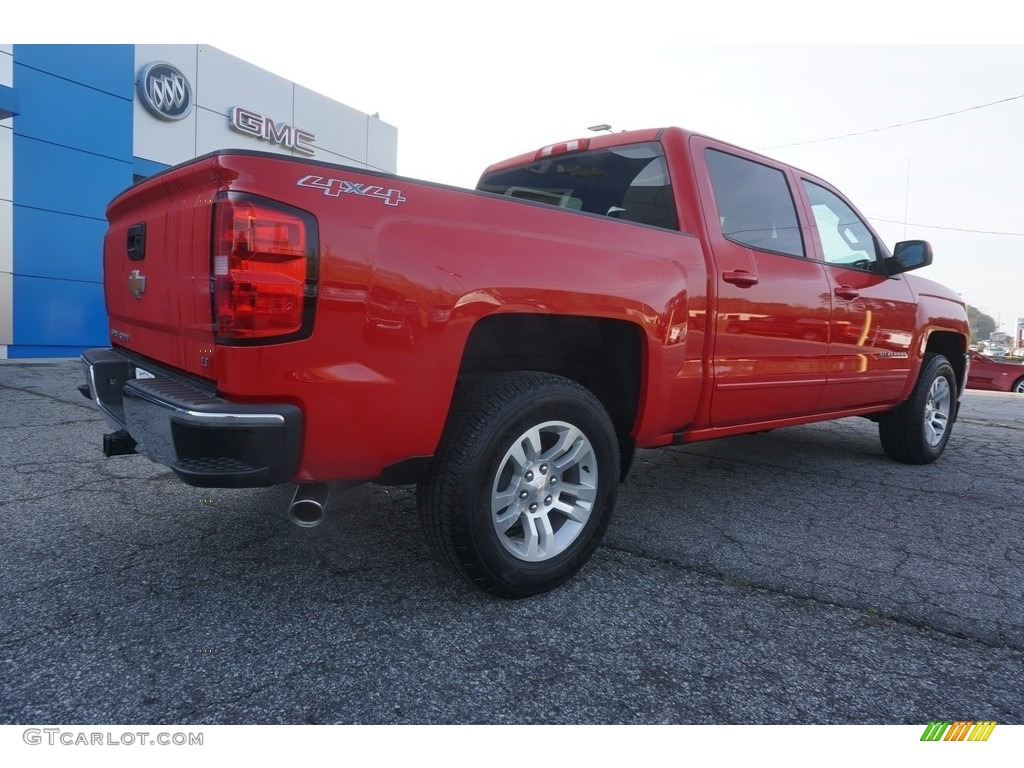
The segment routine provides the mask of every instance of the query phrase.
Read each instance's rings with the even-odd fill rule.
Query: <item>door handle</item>
[[[741,287],[748,287],[757,284],[759,281],[757,275],[743,270],[737,270],[733,271],[727,271],[722,273],[722,281]]]
[[[849,300],[853,300],[859,297],[860,295],[859,291],[849,286],[839,286],[834,289],[835,295],[841,298]]]

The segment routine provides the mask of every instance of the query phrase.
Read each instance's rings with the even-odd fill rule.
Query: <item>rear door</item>
[[[693,137],[691,145],[707,230],[715,266],[716,293],[711,422],[716,427],[803,415],[817,411],[826,380],[832,295],[822,262],[809,257],[792,184],[796,181],[787,167],[731,147],[723,147],[702,137]]]

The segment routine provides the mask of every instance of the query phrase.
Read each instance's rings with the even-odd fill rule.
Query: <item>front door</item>
[[[820,252],[832,294],[832,310],[829,375],[821,403],[828,410],[891,402],[900,396],[910,375],[911,359],[910,351],[916,324],[916,305],[912,291],[903,276],[888,277],[884,274],[882,260],[888,254],[870,228],[848,203],[823,185],[803,179],[802,187],[815,223],[812,244]]]

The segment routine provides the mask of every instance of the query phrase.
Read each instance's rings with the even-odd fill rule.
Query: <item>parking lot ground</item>
[[[412,488],[369,486],[334,490],[324,525],[308,531],[286,521],[290,489],[203,490],[185,486],[164,469],[139,456],[104,458],[100,446],[106,424],[78,391],[77,361],[0,361],[0,723],[331,723],[374,724],[417,723],[838,723],[923,724],[939,718],[1024,723],[1024,509],[1020,501],[1024,397],[968,392],[947,453],[934,465],[910,468],[885,459],[873,424],[860,418],[640,453],[602,547],[572,582],[550,593],[522,601],[494,600],[464,585],[433,559],[419,531]]]

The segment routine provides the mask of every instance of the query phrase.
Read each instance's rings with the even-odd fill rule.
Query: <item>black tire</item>
[[[911,464],[928,464],[938,459],[947,445],[956,415],[958,390],[954,371],[948,360],[943,355],[928,353],[924,359],[918,379],[908,400],[879,419],[879,435],[885,454],[896,461]]]
[[[1010,389],[1010,393],[1019,393],[1024,394],[1024,377],[1021,377],[1013,383]]]
[[[535,372],[497,374],[457,390],[440,444],[430,470],[417,489],[417,501],[424,534],[435,553],[471,583],[489,593],[510,598],[524,597],[547,591],[565,582],[587,562],[601,541],[613,511],[619,478],[618,442],[611,420],[599,400],[581,385],[562,377]]]

